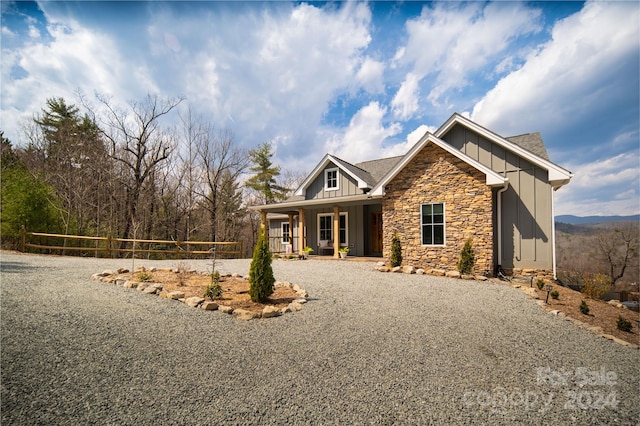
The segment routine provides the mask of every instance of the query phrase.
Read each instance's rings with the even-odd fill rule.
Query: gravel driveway
[[[637,424],[640,420],[639,388],[640,352],[600,338],[544,311],[519,291],[497,283],[480,283],[434,277],[374,272],[372,263],[336,261],[273,261],[276,279],[298,283],[309,292],[310,300],[301,311],[271,319],[240,321],[219,312],[207,312],[128,289],[90,280],[91,273],[131,266],[131,261],[26,255],[1,252],[1,424],[6,425],[43,424],[183,425],[199,424],[402,424]],[[247,274],[249,260],[222,261],[221,271]],[[175,261],[136,261],[136,266],[177,266]],[[189,261],[191,267],[206,271],[205,261]]]

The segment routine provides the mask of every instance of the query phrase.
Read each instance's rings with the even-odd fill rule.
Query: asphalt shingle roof
[[[546,160],[550,161],[547,151],[541,136],[539,132],[535,132],[526,134],[508,137],[504,138],[509,141]]]

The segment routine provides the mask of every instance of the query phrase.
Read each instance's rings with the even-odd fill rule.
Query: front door
[[[371,249],[371,253],[382,254],[382,212],[374,212],[371,214],[370,227]]]

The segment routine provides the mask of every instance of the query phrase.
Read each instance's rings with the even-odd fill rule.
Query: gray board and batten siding
[[[552,189],[548,179],[548,172],[523,158],[459,124],[458,124],[440,138],[470,157],[509,179],[508,189],[502,194],[502,258],[497,261],[505,268],[517,268],[522,267],[542,269],[551,269],[553,252],[551,233],[552,233]],[[538,133],[506,138],[547,161],[548,156]],[[493,238],[497,238],[496,232]]]

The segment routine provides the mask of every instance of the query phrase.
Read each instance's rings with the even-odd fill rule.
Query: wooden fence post
[[[21,228],[21,252],[25,252],[26,234],[26,230],[24,225],[22,225]]]
[[[110,234],[107,237],[106,244],[106,248],[105,246],[107,258],[111,258],[111,240],[112,238]]]

